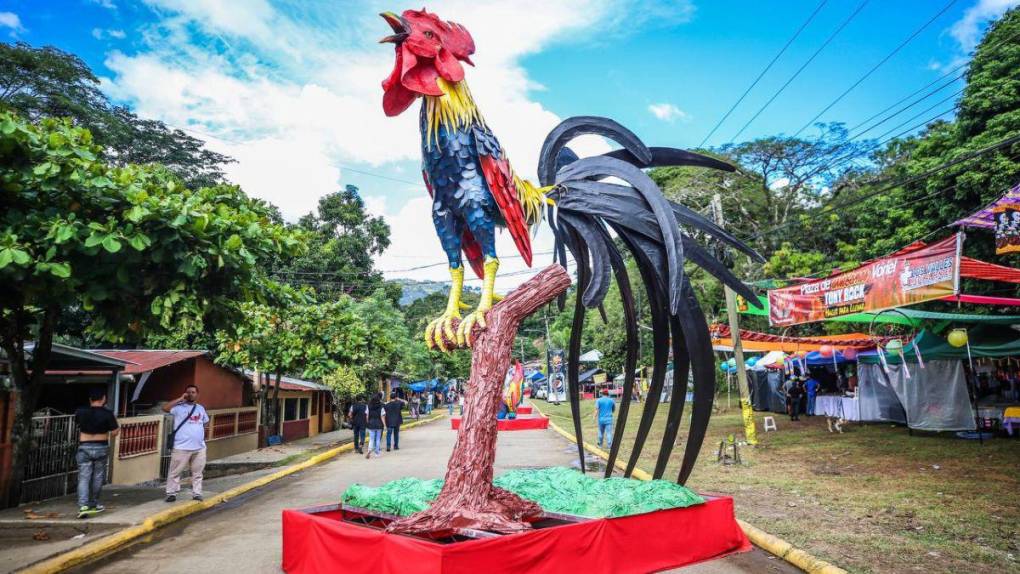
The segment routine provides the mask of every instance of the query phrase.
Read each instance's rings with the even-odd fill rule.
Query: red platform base
[[[497,421],[497,426],[499,431],[516,431],[525,430],[548,429],[549,419],[543,416],[522,416],[514,419],[502,419]],[[454,417],[450,419],[451,421],[451,428],[455,430],[460,429],[461,417]]]
[[[529,405],[521,405],[517,407],[517,411],[518,415],[529,415],[533,413],[533,407]]]
[[[283,510],[283,571],[293,574],[334,572],[380,574],[475,574],[480,572],[518,574],[581,572],[648,573],[679,567],[751,549],[750,543],[735,520],[731,497],[706,498],[706,504],[611,519],[596,519],[539,529],[517,534],[462,541],[438,541],[388,533],[376,526],[343,522],[345,512],[334,505],[301,510]]]

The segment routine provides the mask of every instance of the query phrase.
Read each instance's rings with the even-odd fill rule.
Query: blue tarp
[[[440,383],[438,379],[433,379],[431,380],[424,380],[406,384],[407,388],[415,392],[423,392],[427,390],[444,390],[447,385]]]
[[[536,371],[529,376],[528,379],[529,380],[533,382],[543,380],[546,378],[544,374],[539,371]]]
[[[832,356],[822,357],[821,353],[817,351],[812,351],[807,354],[806,361],[809,366],[824,366],[833,364],[833,360]],[[836,364],[845,364],[846,360],[841,352],[836,351]]]

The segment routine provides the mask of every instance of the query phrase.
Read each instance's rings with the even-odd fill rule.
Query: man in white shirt
[[[187,386],[183,396],[163,405],[163,410],[173,415],[173,445],[169,473],[166,488],[166,502],[171,503],[176,501],[177,494],[180,490],[180,478],[185,468],[190,467],[192,480],[191,487],[194,500],[202,500],[202,484],[204,468],[206,461],[205,426],[209,421],[209,417],[204,407],[196,402],[199,392],[196,385],[192,384]]]

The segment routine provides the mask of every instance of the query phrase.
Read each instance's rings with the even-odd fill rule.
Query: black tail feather
[[[664,473],[670,456],[674,447],[679,430],[686,399],[687,383],[690,364],[690,358],[682,330],[676,317],[670,317],[670,324],[672,338],[673,368],[672,389],[663,437],[653,474],[653,479],[660,479]]]
[[[605,320],[602,304],[609,288],[611,268],[621,294],[627,339],[623,396],[606,472],[610,477],[619,454],[634,385],[637,362],[638,314],[624,259],[605,226],[610,226],[634,258],[651,309],[654,368],[647,398],[624,475],[630,477],[644,447],[659,406],[672,339],[674,366],[673,390],[664,436],[657,456],[654,477],[662,477],[679,434],[686,397],[688,372],[694,376],[694,390],[690,428],[677,482],[684,483],[690,475],[706,433],[714,396],[714,359],[707,325],[690,283],[683,271],[685,257],[755,304],[758,298],[725,266],[695,241],[691,233],[695,230],[761,261],[761,256],[720,227],[687,207],[667,201],[655,183],[640,168],[674,165],[694,166],[733,171],[733,167],[716,159],[674,148],[648,148],[625,127],[607,118],[583,117],[568,119],[550,133],[543,146],[539,164],[540,184],[555,187],[549,195],[557,205],[549,210],[549,219],[556,240],[555,259],[565,267],[569,248],[577,265],[578,286],[569,349],[568,373],[571,408],[582,470],[584,465],[581,431],[577,358],[581,351],[581,333],[587,308],[598,307]],[[581,134],[597,134],[614,140],[625,148],[599,156],[580,159],[565,145]],[[600,181],[610,177],[623,180],[624,185]]]
[[[578,450],[580,470],[586,473],[580,407],[579,359],[581,352],[581,340],[586,309],[579,294],[576,298],[574,313],[568,349],[568,359],[567,372],[569,401],[573,420],[575,437]],[[580,244],[576,235],[569,229],[570,242],[577,264],[578,281],[582,284],[588,281],[588,275],[587,256],[584,245]]]
[[[621,254],[614,246],[607,230],[602,227],[603,241],[612,244],[609,253],[622,303],[626,336],[626,351],[624,363],[624,377],[623,392],[606,467],[605,476],[610,477],[613,473],[625,429],[634,388],[638,354],[638,336],[637,311],[626,264]]]
[[[633,154],[625,149],[614,150],[603,155],[623,160],[643,168],[677,166],[700,167],[715,169],[730,172],[736,171],[735,167],[723,161],[707,156],[675,148],[665,147],[648,147],[651,154],[651,161],[643,162]]]
[[[692,288],[687,283],[684,295],[685,300],[684,311],[678,318],[691,356],[694,385],[690,428],[690,432],[685,446],[683,460],[677,481],[680,484],[685,484],[692,471],[706,434],[714,400],[715,388],[715,362],[708,325]]]
[[[582,135],[599,135],[615,141],[645,165],[653,159],[652,153],[635,134],[614,120],[595,116],[579,116],[566,119],[562,122],[547,135],[540,152],[538,171],[540,183],[544,186],[551,185],[556,177],[560,162],[564,161],[560,153],[571,140]]]

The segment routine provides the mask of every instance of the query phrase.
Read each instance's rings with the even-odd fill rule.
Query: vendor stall
[[[860,421],[861,417],[859,403],[856,398],[836,395],[820,395],[816,397],[815,408],[815,415],[837,418],[849,421]]]
[[[954,347],[944,338],[925,329],[899,352],[863,353],[858,356],[862,411],[866,420],[892,420],[900,423],[898,411],[891,405],[894,397],[903,411],[903,420],[911,429],[943,431],[976,429],[971,393],[976,389],[968,388],[967,369],[973,360],[1020,356],[1020,338],[1014,330],[1002,327],[986,326],[971,329],[967,346]]]

